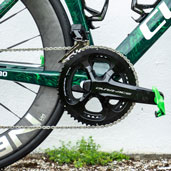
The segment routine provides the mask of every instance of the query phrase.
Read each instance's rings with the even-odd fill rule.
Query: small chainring
[[[138,85],[137,77],[132,65],[130,63],[123,55],[111,49],[103,47],[90,46],[82,49],[77,53],[71,56],[70,60],[65,63],[63,68],[61,74],[59,82],[59,94],[62,101],[66,110],[73,118],[84,124],[89,125],[105,125],[113,123],[119,120],[124,118],[131,110],[134,105],[134,103],[127,101],[119,100],[99,93],[94,93],[91,87],[91,83],[94,81],[104,82],[106,78],[112,79],[117,82],[133,85]]]

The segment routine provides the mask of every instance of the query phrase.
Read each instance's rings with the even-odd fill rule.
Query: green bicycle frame
[[[116,49],[123,54],[134,64],[140,59],[143,55],[161,36],[171,25],[171,0],[161,0],[161,2],[155,7],[143,22],[136,27],[128,36]],[[19,67],[11,65],[7,65],[0,68],[0,79],[7,80],[17,81],[47,86],[54,87],[58,87],[58,80],[61,73],[50,71],[43,71],[41,67],[38,69],[31,67],[22,66],[24,67]],[[82,5],[80,0],[65,0],[66,3],[70,11],[74,24],[78,24],[78,23],[83,25],[88,32],[90,30],[87,24],[86,19]],[[4,2],[0,4],[0,17],[4,16],[5,14],[18,0],[4,0]],[[77,75],[75,79],[79,84],[79,80],[86,79],[84,75]],[[93,43],[91,33],[89,32],[89,38],[92,45]],[[1,67],[4,64],[0,64]]]

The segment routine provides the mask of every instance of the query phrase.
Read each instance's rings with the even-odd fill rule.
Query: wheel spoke
[[[24,85],[18,82],[13,82],[20,86],[26,89],[35,94],[37,94],[37,93]]]
[[[22,41],[13,45],[8,47],[7,49],[10,49],[25,43],[34,39],[38,37],[40,37],[40,35],[36,35],[38,36],[34,36],[28,39]]]
[[[0,106],[1,106],[11,113],[19,119],[21,119],[17,114],[12,111],[7,107],[1,103],[0,102]]]
[[[24,8],[19,11],[8,17],[2,21],[0,23],[1,24],[9,20],[10,19],[11,19],[18,14],[25,10],[27,8]]]

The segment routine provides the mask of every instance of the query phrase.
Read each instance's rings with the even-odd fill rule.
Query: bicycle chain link
[[[102,126],[96,125],[98,126],[43,126],[39,125],[31,126],[0,126],[0,129],[41,129],[45,130],[58,129],[88,129],[105,128],[110,127],[114,125],[115,125],[121,121],[125,119],[132,110],[135,104],[133,102],[133,104],[125,115],[120,119],[119,119],[113,123]],[[69,50],[73,47],[67,46],[69,47],[54,47],[36,48],[28,48],[10,49],[0,49],[0,53],[3,52],[22,52],[39,51],[54,51]],[[122,57],[128,62],[130,66],[133,71],[136,78],[137,84],[138,86],[138,79],[137,75],[133,66],[128,59],[123,56],[124,55],[116,51],[116,53],[117,53]]]
[[[65,50],[69,50],[73,47],[68,47],[70,46],[66,47],[52,47],[38,48],[26,48],[12,49],[0,49],[0,52],[22,52],[37,51],[58,51]]]

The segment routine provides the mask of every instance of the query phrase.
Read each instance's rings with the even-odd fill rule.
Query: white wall
[[[123,148],[126,153],[160,153],[171,154],[171,91],[170,87],[171,81],[171,64],[170,60],[171,54],[170,44],[171,40],[171,30],[168,30],[162,37],[143,57],[135,66],[135,68],[139,77],[140,86],[150,88],[154,85],[158,87],[165,95],[166,103],[166,116],[156,119],[153,112],[158,109],[156,106],[137,104],[126,119],[114,126],[102,129],[78,130],[54,130],[51,134],[37,149],[41,148],[42,149],[60,145],[59,140],[67,141],[71,141],[73,142],[79,139],[83,136],[86,138],[92,135],[96,142],[102,146],[102,150],[109,151],[119,150]],[[101,45],[116,48],[119,44],[137,25],[131,18],[131,16],[138,17],[130,10],[131,0],[126,1],[122,0],[117,1],[111,0],[109,9],[105,21],[95,24],[101,28],[92,31],[94,39],[96,45]],[[65,113],[59,123],[59,126],[66,125],[80,125]],[[97,9],[101,9],[104,0],[86,0],[89,5]],[[26,27],[29,28],[28,22]]]
[[[125,153],[160,153],[171,154],[171,106],[171,91],[170,87],[171,81],[171,64],[170,60],[171,54],[170,44],[171,40],[171,30],[168,30],[162,37],[143,57],[135,66],[139,79],[140,85],[147,88],[151,88],[155,85],[165,94],[166,108],[167,116],[155,119],[154,113],[157,108],[157,106],[137,104],[127,118],[118,124],[111,127],[102,129],[80,130],[56,130],[48,137],[46,141],[42,143],[40,147],[43,148],[55,146],[59,145],[58,140],[69,141],[75,141],[79,139],[83,136],[86,137],[93,136],[96,142],[100,144],[103,150],[108,151],[119,150],[123,148]],[[101,28],[93,31],[94,39],[96,45],[102,45],[114,48],[116,48],[119,44],[137,25],[131,18],[131,16],[138,17],[130,10],[131,1],[119,0],[121,1],[110,1],[110,6],[105,20],[101,23],[95,24]],[[65,113],[59,123],[59,125],[78,125],[78,123]],[[104,1],[105,0],[87,0],[88,4],[97,9],[100,9]]]

